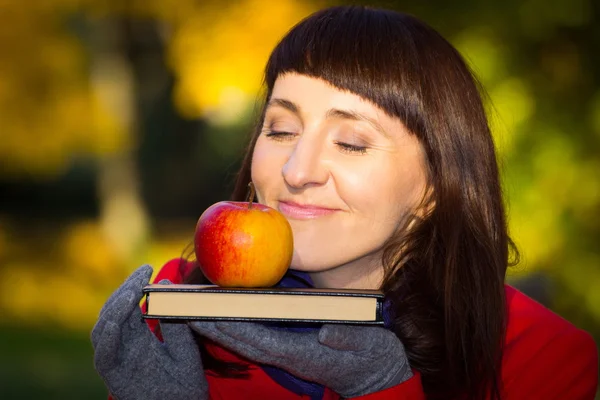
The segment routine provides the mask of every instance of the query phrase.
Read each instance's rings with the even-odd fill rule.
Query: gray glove
[[[111,296],[103,307],[91,334],[91,338],[94,349],[94,365],[113,397],[119,400],[158,400],[167,399],[188,400],[200,400],[208,398],[208,388],[199,352],[191,331],[186,324],[161,322],[160,326],[164,341],[162,343],[151,331],[142,317],[139,303],[143,295],[142,289],[148,282],[152,273],[152,267],[145,265],[136,270]],[[165,280],[160,283],[171,283]]]
[[[286,330],[272,329],[259,324],[244,322],[216,322],[196,321],[189,324],[195,331],[244,357],[259,363],[276,366],[300,378],[324,385],[345,398],[349,398],[373,393],[397,385],[413,376],[402,344],[393,332],[380,327],[339,325],[324,325],[321,329],[310,332],[293,332]]]

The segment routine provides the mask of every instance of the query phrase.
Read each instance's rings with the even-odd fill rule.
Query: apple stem
[[[251,181],[248,185],[250,191],[249,192],[247,202],[248,200],[248,209],[251,209],[252,207],[253,201],[255,194],[255,190],[254,186],[252,182]]]

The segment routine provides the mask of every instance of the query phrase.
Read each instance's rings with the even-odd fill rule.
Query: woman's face
[[[357,288],[377,288],[381,282],[383,271],[381,262],[382,248],[387,239],[396,232],[406,217],[421,201],[426,185],[426,179],[423,149],[416,137],[410,134],[400,120],[387,115],[378,107],[354,94],[335,88],[322,80],[293,73],[278,77],[266,110],[265,120],[254,150],[251,170],[259,201],[280,211],[290,222],[294,236],[294,252],[291,268],[309,272],[317,287]]]

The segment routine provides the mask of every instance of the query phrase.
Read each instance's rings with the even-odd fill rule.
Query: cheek
[[[266,198],[268,198],[268,194],[274,190],[278,184],[277,181],[281,174],[281,170],[282,166],[276,151],[268,148],[270,147],[261,137],[257,141],[253,154],[251,166],[251,179],[255,187],[259,202],[264,203]]]
[[[400,163],[396,162],[392,159],[378,164],[372,168],[363,168],[352,173],[345,171],[339,185],[340,194],[353,209],[370,218],[375,222],[379,223],[383,221],[400,220],[408,210],[413,209],[421,199],[425,182],[419,168],[402,168]]]
[[[264,163],[262,158],[260,154],[255,151],[252,159],[251,170],[251,180],[254,185],[258,199],[258,201],[262,203],[264,199],[264,195],[263,195],[266,182],[265,181],[265,172]]]

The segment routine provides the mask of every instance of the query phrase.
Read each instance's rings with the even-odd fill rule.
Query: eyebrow
[[[384,130],[382,126],[374,119],[358,112],[351,110],[347,110],[331,109],[326,114],[327,118],[337,118],[350,120],[357,121],[363,121],[369,123],[373,128],[384,136],[389,137],[388,133]]]
[[[300,114],[300,110],[298,106],[294,103],[288,100],[276,98],[275,99],[271,99],[268,103],[267,107],[278,106],[287,110],[299,116]]]
[[[389,135],[378,122],[374,119],[356,111],[351,110],[329,109],[326,114],[326,118],[335,118],[356,121],[363,121],[368,123],[376,130],[384,136],[389,138]],[[301,114],[299,106],[288,100],[277,98],[269,100],[267,107],[277,106],[285,109],[299,116]]]

